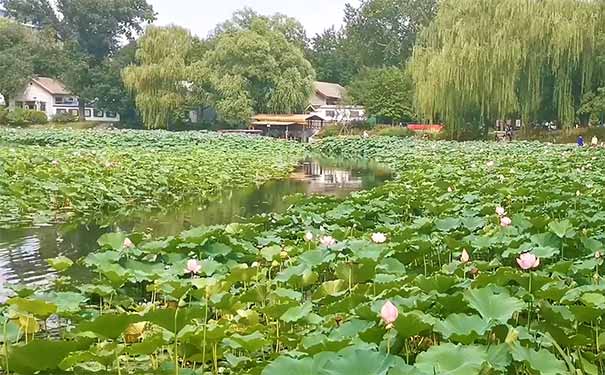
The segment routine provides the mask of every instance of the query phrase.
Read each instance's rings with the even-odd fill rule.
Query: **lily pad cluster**
[[[182,133],[131,131],[18,130],[0,129],[0,227],[12,227],[22,225],[36,225],[77,220],[87,222],[102,215],[127,216],[129,212],[160,209],[189,200],[203,201],[228,186],[248,185],[286,176],[305,152],[302,145],[257,137],[223,136],[216,133],[186,132]]]
[[[602,275],[605,218],[603,150],[530,143],[509,144],[428,142],[387,138],[368,139],[340,138],[324,140],[314,148],[323,154],[370,158],[391,166],[398,177],[384,186],[342,199],[331,197],[297,197],[285,213],[256,216],[247,223],[195,228],[164,238],[147,239],[138,233],[111,233],[99,238],[100,250],[72,264],[66,259],[54,259],[50,264],[63,274],[47,291],[14,286],[3,308],[3,346],[0,351],[0,367],[16,374],[180,374],[341,375],[603,374],[605,296]],[[71,280],[69,273],[74,266],[84,266],[92,273],[89,280]]]

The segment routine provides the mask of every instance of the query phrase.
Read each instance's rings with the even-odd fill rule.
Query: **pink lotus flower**
[[[504,208],[500,206],[496,207],[496,212],[500,217],[501,215],[501,217],[506,215],[506,212]]]
[[[325,246],[325,247],[329,248],[335,245],[336,244],[336,240],[333,237],[329,236],[322,236],[320,240],[321,245]]]
[[[187,274],[198,274],[202,268],[200,263],[196,260],[195,259],[192,259],[188,260],[187,265],[184,271]]]
[[[307,232],[304,237],[304,240],[308,242],[313,241],[314,237],[312,233],[311,232]]]
[[[468,263],[470,260],[470,256],[466,249],[463,249],[462,253],[460,257],[461,264],[462,263]]]
[[[517,263],[521,269],[526,270],[533,269],[537,268],[540,264],[540,259],[533,254],[531,253],[523,253],[517,259]]]
[[[128,249],[134,248],[135,246],[133,242],[128,238],[126,238],[123,242],[123,248]]]
[[[387,301],[383,306],[381,310],[381,318],[385,324],[387,329],[389,329],[393,327],[393,323],[397,320],[399,313],[397,308],[394,304],[389,301]]]
[[[374,233],[371,238],[374,243],[379,244],[386,242],[387,238],[385,234],[381,233]]]
[[[502,227],[507,227],[511,225],[512,225],[512,220],[508,217],[505,216],[501,218],[500,223]]]

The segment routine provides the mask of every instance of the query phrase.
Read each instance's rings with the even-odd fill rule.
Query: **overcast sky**
[[[234,11],[248,6],[260,13],[269,15],[279,12],[298,19],[306,28],[308,36],[312,37],[316,34],[333,25],[341,26],[344,13],[344,7],[347,2],[357,6],[360,0],[229,0],[148,0],[158,14],[158,25],[174,24],[188,28],[195,34],[204,38],[219,23],[229,18]]]

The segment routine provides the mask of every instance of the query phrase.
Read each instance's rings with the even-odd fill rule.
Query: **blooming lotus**
[[[540,259],[535,255],[531,253],[523,253],[517,259],[517,263],[521,269],[526,270],[534,269],[538,267],[540,264]]]
[[[304,237],[304,240],[308,242],[313,241],[314,237],[312,233],[311,232],[307,232]]]
[[[502,227],[507,227],[511,225],[512,225],[512,220],[508,217],[505,216],[501,218],[500,223]]]
[[[333,246],[336,244],[336,240],[333,237],[329,236],[323,236],[320,240],[321,245],[322,245],[328,248]]]
[[[128,238],[126,238],[123,242],[123,248],[128,249],[134,248],[135,246],[133,242]]]
[[[470,260],[470,256],[466,249],[463,249],[462,253],[460,257],[460,261],[463,263],[468,263]]]
[[[501,217],[506,215],[506,212],[504,208],[500,206],[496,207],[496,212],[500,217],[501,215]]]
[[[487,167],[491,167],[490,168],[494,166],[495,164],[495,162],[493,161],[489,161],[486,163]]]
[[[371,238],[374,243],[379,244],[386,242],[387,238],[385,234],[381,233],[374,233]]]
[[[394,304],[389,301],[387,301],[383,306],[381,310],[381,318],[385,324],[387,329],[389,329],[393,327],[393,323],[397,320],[399,313],[397,308]]]
[[[453,192],[453,188],[452,187],[448,187],[448,193],[452,193]]]
[[[184,271],[186,274],[190,274],[194,275],[199,273],[201,269],[201,265],[198,261],[194,259],[191,259],[187,261],[187,263],[186,267]]]

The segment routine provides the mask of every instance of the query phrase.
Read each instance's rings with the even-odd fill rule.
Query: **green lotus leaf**
[[[348,283],[343,280],[338,279],[338,280],[329,281],[322,283],[320,287],[317,289],[313,295],[313,300],[316,301],[328,296],[333,297],[338,297],[344,295],[348,289]]]
[[[366,282],[372,280],[375,275],[375,264],[371,262],[361,262],[359,263],[339,263],[336,267],[335,271],[335,275],[340,279],[352,284],[356,284]]]
[[[600,310],[605,310],[605,295],[604,295],[600,293],[584,293],[580,299],[581,302],[588,306],[596,308]]]
[[[97,241],[98,245],[103,248],[117,251],[123,249],[125,239],[127,238],[127,234],[120,232],[116,232],[112,233],[107,233],[102,235]]]
[[[461,219],[457,218],[450,217],[450,218],[441,219],[436,221],[435,224],[436,228],[444,232],[450,232],[457,229],[461,224]]]
[[[81,306],[88,298],[79,293],[71,292],[52,292],[42,297],[47,301],[57,306],[56,312],[59,314],[68,313],[76,313],[81,310]]]
[[[554,221],[549,223],[549,227],[550,231],[560,238],[573,237],[575,233],[573,230],[573,226],[569,220],[563,220],[561,221]]]
[[[39,317],[45,318],[53,314],[57,311],[57,305],[43,300],[38,299],[15,297],[8,300],[8,304],[16,307],[20,311],[25,313],[29,313]]]
[[[12,372],[24,375],[32,375],[44,371],[52,372],[59,369],[59,365],[69,354],[86,348],[89,344],[87,340],[75,341],[57,341],[35,340],[26,344],[14,345],[10,347],[8,359],[11,373]]]
[[[415,367],[424,373],[429,374],[452,375],[478,375],[488,360],[488,356],[487,352],[484,348],[477,346],[470,346],[456,345],[448,343],[432,347],[417,356]]]
[[[302,305],[289,308],[279,319],[283,321],[289,323],[293,323],[301,320],[306,317],[312,312],[313,306],[311,302],[307,302]]]
[[[389,371],[392,368],[404,365],[403,359],[388,354],[365,350],[350,350],[336,358],[329,360],[320,374],[329,375],[340,375],[344,374],[351,375],[366,375],[370,374],[377,375],[386,375]]]
[[[63,272],[70,268],[73,264],[72,260],[64,256],[60,256],[55,258],[47,259],[47,261],[52,268],[58,272]]]
[[[477,311],[482,317],[486,321],[506,324],[513,314],[520,311],[524,308],[524,303],[519,299],[509,296],[507,292],[501,291],[497,293],[490,287],[479,289],[470,289],[465,292],[465,297],[470,307]]]
[[[511,353],[514,360],[518,362],[522,362],[527,364],[534,370],[543,375],[567,375],[569,372],[563,361],[559,360],[554,354],[545,349],[538,350],[538,351],[521,346],[517,341],[511,348]]]
[[[248,352],[251,353],[257,352],[270,343],[261,332],[256,331],[254,333],[247,335],[234,334],[227,338],[223,340],[224,344],[234,349],[243,349]]]
[[[267,247],[265,247],[260,250],[260,254],[265,260],[269,262],[278,258],[282,250],[281,246],[275,245]]]
[[[407,313],[399,314],[398,319],[395,321],[394,326],[400,337],[405,338],[416,336],[424,332],[431,331],[433,326],[435,323],[435,319],[430,316],[419,311],[414,311]]]
[[[439,321],[435,322],[434,330],[442,334],[444,338],[448,338],[455,342],[466,344],[470,344],[485,334],[491,327],[490,323],[479,316],[475,315],[455,314],[451,314],[443,321]]]

